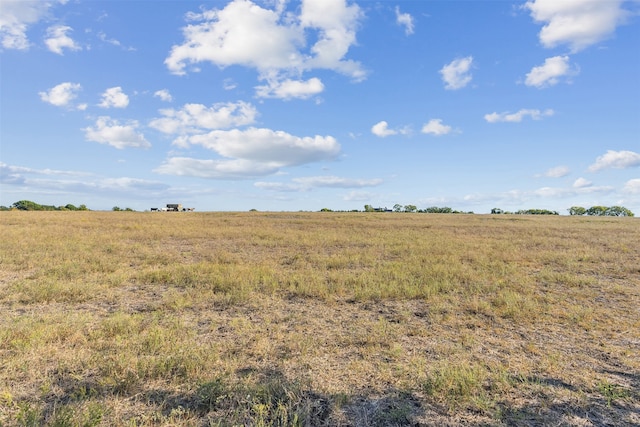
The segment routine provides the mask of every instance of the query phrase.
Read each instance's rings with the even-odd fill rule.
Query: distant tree
[[[614,206],[607,208],[607,209],[605,213],[606,216],[623,216],[634,217],[634,214],[628,209],[624,207],[620,206]]]
[[[323,208],[319,211],[322,212],[334,212],[331,209],[327,208]]]
[[[403,210],[403,206],[399,204],[395,204],[393,207],[393,211],[396,212],[401,212]]]
[[[121,211],[121,208],[117,206],[114,206],[112,209],[112,211]]]
[[[89,210],[85,204],[81,204],[78,208],[79,211],[87,211]]]
[[[408,212],[410,213],[415,212],[417,211],[417,207],[414,205],[405,205],[404,208],[404,212]]]
[[[420,212],[429,213],[452,213],[454,212],[452,208],[448,207],[441,207],[433,206],[425,209]]]
[[[42,205],[36,203],[28,200],[23,200],[16,202],[11,206],[14,208],[20,210],[30,211],[37,210],[44,210],[42,206]]]
[[[128,207],[127,207],[123,210],[126,211],[131,212],[135,212],[132,208]]]
[[[252,212],[257,212],[257,209],[253,208],[248,211]]]
[[[528,209],[526,210],[520,210],[516,212],[516,214],[527,215],[559,215],[558,211],[554,211],[543,209]]]
[[[375,210],[372,206],[367,204],[367,205],[364,206],[364,211],[367,212],[374,212]]]
[[[3,205],[0,206],[0,211],[7,211],[11,210],[11,208]]]
[[[573,215],[581,216],[586,214],[587,210],[586,208],[578,206],[572,206],[572,207],[568,209],[570,215],[575,216]]]
[[[605,216],[608,208],[604,206],[593,206],[586,210],[586,214],[590,216]]]

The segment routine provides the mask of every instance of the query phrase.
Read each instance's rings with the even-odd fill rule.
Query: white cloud
[[[548,116],[552,116],[555,112],[553,110],[549,109],[542,111],[535,109],[522,109],[515,113],[504,112],[502,113],[493,112],[495,113],[486,114],[484,117],[486,121],[490,123],[503,122],[521,122],[524,118],[528,116],[535,120],[538,120]]]
[[[170,94],[169,90],[165,89],[161,89],[163,90],[159,90],[154,93],[154,97],[157,97],[166,102],[171,102],[173,99],[172,95]]]
[[[408,13],[401,13],[398,5],[395,9],[396,16],[396,20],[397,24],[405,27],[405,34],[410,35],[414,33],[414,26],[413,17]]]
[[[398,132],[394,130],[388,128],[388,123],[385,121],[381,121],[372,126],[371,131],[373,134],[379,137],[384,137],[397,134]]]
[[[171,134],[183,134],[201,133],[208,130],[231,128],[229,127],[248,125],[254,123],[258,112],[252,104],[241,101],[234,103],[221,103],[215,104],[208,108],[204,105],[200,104],[185,104],[180,110],[170,109],[164,109],[159,111],[164,117],[152,120],[150,126],[164,133]]]
[[[127,177],[109,178],[94,175],[96,174],[79,171],[69,171],[45,169],[36,169],[25,167],[8,165],[0,162],[0,182],[7,185],[18,186],[20,195],[26,192],[36,191],[41,195],[53,194],[58,201],[61,194],[83,194],[83,198],[88,195],[92,198],[98,195],[114,196],[114,194],[130,196],[137,199],[146,198],[155,198],[171,187],[159,182]]]
[[[283,11],[284,3],[279,3],[275,9],[266,9],[249,0],[233,0],[222,9],[205,10],[201,13],[190,13],[187,18],[195,22],[183,28],[184,44],[174,45],[165,61],[166,66],[173,74],[185,74],[188,65],[207,61],[220,67],[239,65],[257,69],[261,80],[274,81],[287,80],[313,69],[327,69],[339,72],[359,81],[366,76],[359,63],[344,58],[350,47],[356,43],[355,33],[362,14],[357,4],[347,5],[345,0],[303,0],[299,16]],[[306,49],[308,38],[317,40],[310,48]],[[313,80],[314,89],[318,89],[317,81]],[[311,81],[307,80],[307,90]],[[279,87],[276,83],[269,86]]]
[[[62,55],[65,48],[74,51],[83,49],[70,37],[66,34],[73,29],[72,28],[64,25],[58,25],[47,28],[47,38],[45,39],[45,43],[50,51],[57,54]]]
[[[597,43],[613,34],[617,26],[623,22],[628,13],[621,7],[623,0],[535,0],[526,2],[523,7],[531,11],[531,15],[536,22],[545,23],[539,34],[540,42],[548,48],[566,44],[575,52]]]
[[[411,135],[411,127],[407,126],[400,128],[393,129],[389,128],[387,121],[381,121],[372,126],[371,131],[373,134],[379,137],[385,137],[398,134],[405,135]]]
[[[186,157],[171,157],[160,166],[153,171],[160,174],[183,176],[190,176],[209,179],[248,179],[272,174],[278,171],[280,166],[276,164],[263,163],[242,159],[227,160],[197,159]]]
[[[356,31],[363,14],[357,4],[347,5],[346,0],[303,0],[301,14],[299,18],[303,30],[317,29],[317,41],[311,48],[311,57],[305,60],[304,69],[320,68],[333,70],[349,76],[356,80],[363,80],[366,74],[359,63],[355,61],[343,59],[350,47],[356,43]]]
[[[451,90],[455,90],[463,88],[471,82],[472,76],[469,71],[470,71],[473,61],[473,56],[468,56],[464,58],[459,58],[444,66],[440,71],[442,78],[445,83],[445,89]]]
[[[590,165],[588,169],[591,172],[596,172],[605,169],[615,168],[616,169],[622,169],[640,166],[640,154],[632,151],[618,151],[608,150],[605,154],[597,158],[594,164]]]
[[[78,83],[65,82],[60,84],[59,84],[45,92],[39,92],[41,100],[50,104],[61,107],[67,107],[77,96],[77,92],[81,90],[82,86]],[[78,109],[84,109],[81,105]]]
[[[308,80],[294,80],[288,79],[281,81],[270,81],[268,85],[256,86],[256,96],[263,98],[276,98],[288,100],[293,98],[306,99],[320,93],[324,90],[324,86],[321,80],[315,77]]]
[[[299,165],[319,161],[335,159],[340,150],[340,146],[335,138],[330,136],[298,137],[285,132],[262,128],[249,128],[245,130],[234,129],[227,131],[215,130],[205,134],[194,135],[183,138],[181,142],[183,146],[198,145],[211,150],[226,158],[234,158],[267,164],[279,167]]]
[[[569,56],[556,56],[554,57],[546,58],[543,65],[535,67],[526,75],[525,84],[528,86],[532,86],[540,88],[551,86],[557,84],[562,76],[571,76],[577,74],[577,68],[571,69],[569,65]]]
[[[123,92],[121,87],[113,87],[106,90],[102,95],[102,100],[99,106],[105,108],[123,108],[127,107],[129,103],[129,99],[127,95]]]
[[[257,128],[222,130],[238,126],[253,124],[258,113],[252,104],[244,102],[216,104],[209,108],[201,104],[186,104],[181,110],[167,109],[159,111],[164,117],[152,120],[149,126],[167,134],[176,135],[173,145],[186,149],[198,145],[216,153],[224,159],[197,159],[185,157],[172,157],[156,170],[160,173],[197,176],[201,177],[238,179],[246,177],[260,176],[274,173],[283,167],[300,165],[307,163],[334,159],[340,153],[340,146],[335,138],[329,136],[299,137],[285,132],[262,128]]]
[[[592,182],[585,179],[586,178],[581,177],[577,179],[576,179],[572,186],[575,188],[584,188],[592,186]]]
[[[0,182],[7,184],[18,185],[23,184],[29,180],[28,176],[33,175],[38,175],[62,177],[84,177],[91,174],[81,172],[49,169],[35,169],[27,167],[9,165],[3,162],[0,162]]]
[[[623,189],[623,192],[633,194],[640,194],[640,179],[631,179],[625,183],[625,185]]]
[[[207,61],[219,66],[240,65],[257,68],[261,70],[282,69],[302,62],[303,58],[297,51],[297,47],[302,45],[304,40],[303,34],[297,27],[280,25],[280,16],[274,11],[263,8],[247,0],[234,0],[221,10],[215,9],[204,11],[200,14],[188,14],[190,21],[204,21],[183,27],[184,44],[173,46],[170,54],[164,62],[172,73],[185,74],[185,65]]]
[[[558,178],[566,176],[570,173],[570,169],[566,166],[557,166],[546,171],[544,174],[545,177],[556,178]]]
[[[447,125],[443,124],[441,119],[432,119],[422,127],[422,133],[429,134],[437,136],[446,135],[452,131],[452,127]]]
[[[28,50],[30,44],[26,33],[29,26],[36,23],[46,16],[50,8],[58,3],[64,4],[68,0],[52,1],[2,0],[0,11],[0,43],[4,49]]]
[[[125,124],[120,124],[118,121],[106,116],[100,116],[96,122],[95,127],[88,127],[84,129],[86,139],[91,141],[109,145],[119,149],[129,147],[148,148],[152,145],[147,141],[142,133],[137,132],[139,125],[137,121],[130,121]]]

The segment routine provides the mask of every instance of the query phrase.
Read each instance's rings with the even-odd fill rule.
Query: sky
[[[48,205],[84,204],[95,211],[116,207],[143,210],[178,202],[197,211],[272,211],[363,210],[365,205],[392,208],[395,204],[489,213],[494,207],[504,210],[547,209],[566,214],[570,206],[624,206],[640,216],[640,0],[429,1],[265,0],[194,1],[0,0],[0,206],[26,199]]]

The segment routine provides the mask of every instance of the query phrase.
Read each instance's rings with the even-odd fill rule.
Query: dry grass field
[[[623,426],[640,425],[640,220],[633,218],[382,213],[259,213],[1,212],[0,223],[0,425],[5,426],[481,426]]]

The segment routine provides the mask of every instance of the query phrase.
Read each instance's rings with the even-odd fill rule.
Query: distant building
[[[191,212],[195,211],[195,208],[191,207],[188,208],[183,206],[182,204],[167,204],[166,207],[160,208],[150,208],[151,213],[152,212],[156,212],[160,211],[161,212]]]

